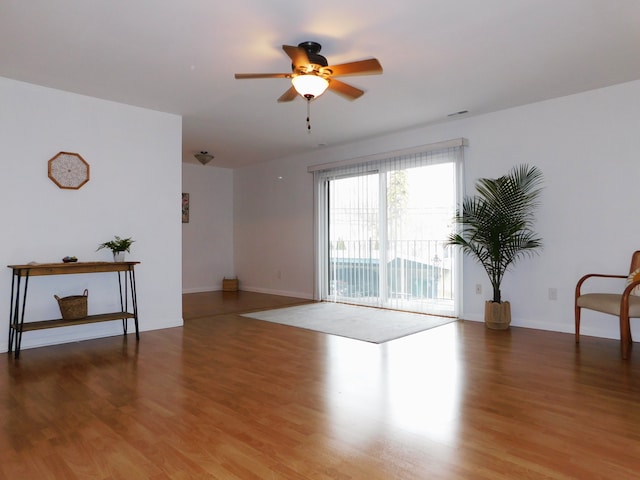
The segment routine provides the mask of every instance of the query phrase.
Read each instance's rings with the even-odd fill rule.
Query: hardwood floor
[[[299,299],[256,294],[217,292],[184,296],[185,327],[141,333],[140,342],[117,337],[25,350],[17,362],[8,353],[0,358],[0,478],[23,479],[375,479],[635,479],[640,477],[640,350],[632,353],[629,361],[621,361],[618,341],[585,337],[577,348],[572,335],[517,328],[504,332],[486,330],[482,324],[461,321],[380,345],[342,338],[238,316],[236,312],[300,303]]]

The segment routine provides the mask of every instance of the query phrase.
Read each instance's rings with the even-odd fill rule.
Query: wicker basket
[[[64,320],[74,320],[86,317],[88,310],[88,291],[86,288],[83,295],[77,295],[60,298],[56,295],[53,295],[58,302],[61,313]]]
[[[228,279],[223,277],[223,286],[222,290],[225,291],[238,291],[239,287],[239,283],[237,277],[232,279]]]

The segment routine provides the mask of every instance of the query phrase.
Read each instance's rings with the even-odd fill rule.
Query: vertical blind
[[[316,215],[316,299],[439,314],[458,315],[459,263],[452,248],[446,246],[446,239],[454,227],[452,221],[461,193],[464,139],[380,156],[311,167],[315,177]]]

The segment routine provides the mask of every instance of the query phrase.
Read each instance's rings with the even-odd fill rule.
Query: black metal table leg
[[[136,335],[136,340],[139,340],[139,331],[137,307],[137,294],[135,280],[135,271],[131,265],[128,270],[124,272],[118,272],[118,276],[121,311],[124,312],[128,312],[129,298],[130,295],[132,305]],[[126,336],[128,330],[128,319],[124,318],[122,319],[123,325],[123,331]],[[123,285],[121,274],[124,273],[124,288]]]
[[[122,280],[121,276],[122,272],[117,272],[119,289],[121,311],[126,313],[127,309],[127,293],[126,272],[125,274],[125,278],[124,295],[123,292]],[[128,321],[125,317],[122,320],[123,332],[125,336],[127,333]]]
[[[20,353],[23,329],[29,278],[29,271],[25,274],[24,289],[21,296],[21,271],[18,270],[12,281],[12,299],[11,301],[12,319],[10,319],[9,334],[9,353],[14,352],[14,357],[17,359]]]
[[[129,271],[131,290],[131,295],[134,320],[136,335],[136,340],[139,340],[139,333],[138,314],[137,295],[137,291],[135,279],[135,272],[133,268],[130,268]]]
[[[15,336],[15,318],[17,317],[17,313],[14,311],[17,307],[16,292],[16,282],[20,283],[19,282],[20,277],[12,274],[11,300],[10,301],[9,330],[8,335],[8,351],[10,354],[13,350],[13,344]]]

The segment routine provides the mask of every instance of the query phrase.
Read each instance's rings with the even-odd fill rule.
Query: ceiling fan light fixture
[[[194,155],[195,158],[203,165],[205,165],[211,161],[214,157],[214,156],[210,154],[206,151],[202,151],[199,153]]]
[[[291,81],[296,91],[303,97],[309,100],[316,98],[323,94],[329,85],[329,81],[325,78],[314,74],[301,74],[293,77]]]

